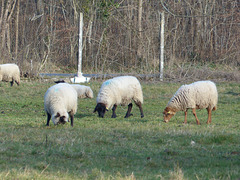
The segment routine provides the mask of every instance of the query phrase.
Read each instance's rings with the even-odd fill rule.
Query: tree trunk
[[[18,42],[19,34],[19,14],[20,4],[20,0],[16,0],[18,1],[17,6],[16,22],[16,33],[15,48],[15,57],[17,60],[18,50],[18,44],[19,40]]]
[[[138,33],[139,37],[138,48],[137,52],[138,58],[142,59],[142,8],[143,10],[142,5],[142,0],[139,0],[138,9]]]

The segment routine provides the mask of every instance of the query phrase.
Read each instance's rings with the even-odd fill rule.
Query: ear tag
[[[106,110],[108,111],[109,110],[106,106]]]
[[[167,114],[170,114],[172,112],[168,111]]]

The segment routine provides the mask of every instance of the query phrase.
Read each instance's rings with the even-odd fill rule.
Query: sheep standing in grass
[[[187,123],[187,113],[188,109],[192,109],[193,115],[195,116],[197,124],[199,125],[200,123],[198,118],[197,117],[196,113],[196,109],[202,109],[206,108],[208,112],[208,117],[207,124],[211,123],[211,116],[212,110],[216,110],[217,106],[218,96],[218,94],[216,86],[213,82],[209,81],[200,81],[187,85],[183,85],[179,88],[175,94],[170,100],[168,104],[163,113],[164,115],[164,121],[167,122],[174,116],[176,112],[180,111],[184,111],[185,113],[185,119],[184,123]]]
[[[132,115],[131,112],[133,104],[131,103],[132,99],[139,108],[141,113],[141,117],[144,117],[143,110],[142,111],[143,98],[142,89],[140,84],[136,77],[130,76],[119,76],[121,77],[116,77],[112,79],[110,79],[104,82],[101,87],[97,97],[97,104],[95,108],[94,112],[98,111],[98,115],[103,118],[106,111],[107,110],[112,108],[113,113],[112,114],[112,118],[116,118],[116,114],[115,111],[118,105],[128,105],[128,110],[125,116],[125,118],[127,118]]]
[[[13,85],[13,83],[16,82],[18,86],[20,83],[20,72],[19,67],[15,64],[1,64],[0,67],[0,83],[1,81],[10,82],[12,87]]]
[[[92,89],[88,86],[81,85],[75,84],[71,84],[72,87],[77,91],[78,97],[79,98],[93,98],[93,93]]]
[[[88,86],[81,85],[77,84],[71,84],[72,87],[77,91],[78,97],[79,98],[93,98],[93,93],[92,89]],[[59,83],[65,83],[65,81],[63,80],[56,80],[58,81],[53,81],[58,84]]]
[[[77,93],[75,89],[70,85],[66,83],[61,83],[53,86],[49,88],[45,94],[44,99],[44,108],[47,114],[47,124],[45,125],[49,126],[49,122],[52,116],[52,120],[55,125],[58,124],[64,124],[69,121],[69,114],[70,116],[71,122],[71,126],[73,126],[74,114],[76,113],[77,109]]]

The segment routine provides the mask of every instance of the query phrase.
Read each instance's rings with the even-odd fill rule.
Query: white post
[[[79,46],[78,53],[79,51],[78,56],[78,68],[77,77],[81,77],[82,75],[82,44],[83,28],[83,13],[80,13],[79,22]]]
[[[161,28],[160,35],[160,61],[159,65],[160,75],[160,81],[163,81],[163,77],[164,61],[164,26],[165,20],[164,15],[164,11],[160,14],[159,12],[159,14],[161,18],[161,23],[160,30]]]
[[[83,29],[83,13],[80,13],[79,22],[79,41],[78,58],[78,69],[77,76],[74,76],[76,77],[70,79],[72,83],[84,83],[89,82],[90,78],[91,77],[84,77],[82,74],[82,49],[83,49],[82,45]]]

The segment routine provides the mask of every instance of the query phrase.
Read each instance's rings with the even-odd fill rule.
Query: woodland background
[[[23,73],[36,74],[43,72],[76,72],[78,55],[78,33],[79,13],[83,11],[84,17],[83,48],[83,73],[138,73],[153,74],[158,73],[159,63],[160,13],[165,11],[165,68],[166,76],[174,78],[194,75],[189,72],[199,72],[205,75],[209,68],[214,68],[221,74],[222,70],[234,73],[239,72],[240,66],[239,40],[240,34],[239,28],[240,22],[240,4],[238,0],[174,0],[170,1],[164,0],[0,0],[0,63],[14,62],[19,65]]]

